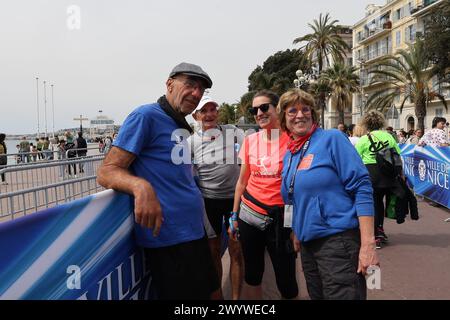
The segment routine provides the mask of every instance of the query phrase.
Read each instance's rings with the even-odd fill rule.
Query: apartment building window
[[[408,12],[410,16],[412,10],[414,7],[414,6],[413,2],[409,2],[408,5]]]
[[[393,18],[394,22],[395,22],[402,19],[404,16],[404,8],[402,7],[398,9],[394,12],[394,16]]]
[[[396,47],[400,46],[401,42],[401,31],[399,30],[400,31],[396,31]]]
[[[357,34],[357,40],[359,43],[362,39],[362,31],[359,31]]]
[[[347,58],[347,64],[348,66],[352,66],[353,64],[353,60],[350,56],[350,58]]]
[[[376,58],[378,55],[378,42],[376,42],[372,44],[368,47],[370,47],[369,52],[369,60]]]
[[[443,117],[443,108],[439,108],[435,109],[435,116],[438,117]]]
[[[416,33],[416,25],[414,24],[411,25],[405,28],[405,42],[413,42],[415,41]]]

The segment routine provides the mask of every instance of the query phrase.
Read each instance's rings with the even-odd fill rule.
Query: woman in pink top
[[[283,298],[292,299],[298,296],[298,289],[295,272],[295,266],[296,254],[293,249],[290,241],[291,227],[284,227],[284,203],[280,192],[281,184],[282,161],[286,151],[289,138],[285,132],[281,131],[276,108],[278,103],[279,97],[271,91],[264,90],[259,92],[254,96],[250,113],[254,115],[256,121],[262,130],[246,137],[240,151],[239,156],[242,161],[241,169],[235,192],[233,210],[231,217],[229,233],[231,237],[240,239],[245,263],[245,281],[249,286],[248,299],[262,299],[261,283],[264,271],[264,261],[265,249],[267,248],[274,268],[277,286]]]

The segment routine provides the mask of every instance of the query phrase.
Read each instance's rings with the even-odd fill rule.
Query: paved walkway
[[[395,220],[385,219],[385,230],[389,237],[389,244],[378,251],[381,263],[381,289],[368,290],[368,300],[414,299],[450,299],[450,222],[444,222],[445,219],[450,218],[450,209],[432,207],[426,201],[418,201],[420,219],[414,222],[408,218],[403,224],[398,225]],[[266,270],[263,281],[263,298],[270,300],[280,298],[275,282],[270,259],[266,253]],[[223,281],[224,295],[226,299],[230,299],[230,284],[228,279],[229,263],[229,258],[227,254],[223,257],[224,269],[224,276]],[[297,259],[298,280],[300,289],[300,299],[309,299],[301,266],[300,259]]]

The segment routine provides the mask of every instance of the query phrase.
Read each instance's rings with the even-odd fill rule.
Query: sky
[[[80,122],[72,119],[82,116],[91,119],[99,115],[99,110],[120,124],[135,107],[154,102],[165,93],[165,82],[171,69],[177,64],[184,61],[200,65],[210,76],[214,83],[210,93],[217,102],[236,103],[247,90],[249,74],[268,57],[278,51],[299,48],[291,43],[294,39],[311,31],[308,25],[322,13],[328,13],[341,24],[352,25],[364,17],[364,10],[369,3],[384,4],[386,0],[342,0],[338,1],[326,0],[272,0],[193,0],[189,1],[173,0],[169,1],[139,0],[0,0],[0,131],[9,134],[31,134],[37,132],[38,112],[40,132],[52,132],[53,126],[57,129],[79,126]],[[46,108],[44,101],[44,81],[46,81]],[[53,101],[50,85],[53,84]],[[88,128],[88,123],[84,121],[83,126]]]

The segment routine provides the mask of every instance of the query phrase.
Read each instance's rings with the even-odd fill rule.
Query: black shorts
[[[150,267],[151,276],[154,283],[158,299],[163,300],[209,300],[211,293],[219,289],[220,284],[217,273],[215,269],[206,237],[203,238],[196,240],[167,247],[157,248],[145,248],[144,253]]]
[[[218,199],[204,198],[205,208],[206,212],[209,222],[217,236],[221,235],[222,231],[223,221],[227,230],[229,226],[229,219],[231,210],[232,212],[234,199],[233,198],[227,199]]]

